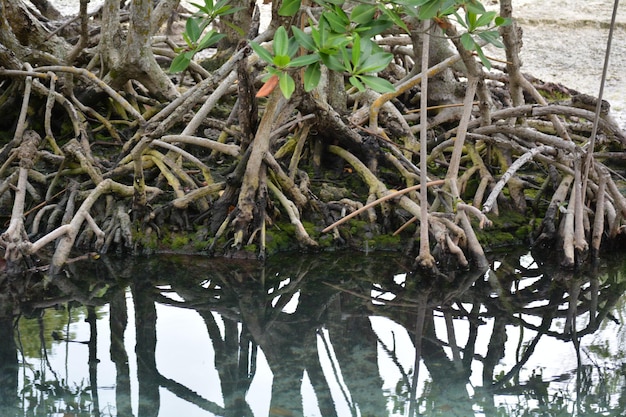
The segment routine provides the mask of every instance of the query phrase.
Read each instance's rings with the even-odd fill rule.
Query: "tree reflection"
[[[116,407],[120,416],[132,416],[131,399],[129,359],[125,348],[124,339],[125,330],[128,324],[128,315],[125,291],[112,291],[109,305],[110,347],[110,357],[115,366],[116,375],[115,382],[115,387]]]
[[[487,416],[600,412],[619,412],[626,404],[626,353],[587,340],[602,327],[615,326],[623,311],[626,287],[623,266],[597,265],[586,271],[563,271],[524,256],[499,256],[488,271],[458,271],[445,279],[420,276],[399,258],[384,255],[367,257],[320,255],[269,261],[265,266],[241,261],[178,257],[113,262],[109,260],[86,264],[69,277],[59,277],[49,284],[33,278],[27,288],[0,280],[0,337],[13,341],[30,337],[16,334],[16,322],[27,320],[21,314],[41,318],[36,325],[42,341],[54,332],[65,336],[54,343],[72,343],[71,334],[42,312],[68,305],[66,317],[73,320],[69,305],[83,306],[90,336],[86,343],[86,383],[77,392],[48,365],[58,388],[20,399],[19,393],[36,375],[18,378],[20,344],[0,343],[0,415],[16,415],[18,410],[32,409],[31,416],[54,409],[79,415],[108,415],[150,417],[159,415],[164,390],[210,414],[231,417],[259,415],[249,396],[263,357],[271,373],[272,386],[268,388],[269,416],[300,416],[308,414],[312,396],[319,416],[445,415],[450,416],[472,416],[478,411]],[[157,305],[168,305],[196,312],[211,345],[207,346],[217,377],[201,382],[208,387],[220,387],[221,401],[212,401],[163,372],[156,346],[169,335],[158,330]],[[563,343],[575,356],[572,367],[558,375],[546,373],[538,359],[547,343]],[[101,362],[106,359],[114,365],[115,397],[114,411],[106,409],[100,394]],[[105,319],[110,333],[107,346],[98,346],[99,323]],[[373,322],[372,317],[383,317],[394,327],[390,336]],[[125,339],[130,317],[134,317],[135,346]],[[399,344],[399,331],[404,333],[413,346]],[[40,343],[44,358],[52,345],[46,341]],[[185,359],[171,355],[169,362]]]
[[[17,351],[14,339],[14,322],[12,314],[12,309],[8,308],[12,304],[8,303],[5,295],[0,295],[0,342],[0,375],[0,409],[13,410],[13,414],[17,411],[18,399],[18,366]]]

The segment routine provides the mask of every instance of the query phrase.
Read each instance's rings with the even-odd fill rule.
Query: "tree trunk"
[[[120,33],[119,2],[115,0],[106,0],[103,12],[103,35],[100,50],[105,59],[105,63],[110,69],[104,80],[114,89],[120,89],[127,81],[134,79],[142,84],[154,95],[159,98],[172,100],[179,95],[174,85],[156,61],[152,51],[151,39],[152,35],[151,11],[153,7],[151,0],[133,0],[130,9],[130,22],[125,43],[120,41]]]
[[[269,151],[271,134],[275,118],[281,111],[285,101],[279,90],[275,90],[270,97],[267,103],[264,115],[261,120],[254,140],[251,145],[252,149],[246,168],[239,196],[237,207],[238,212],[233,222],[235,233],[235,240],[234,245],[238,246],[245,244],[245,240],[249,235],[249,226],[253,222],[255,209],[260,199],[259,191],[266,186],[263,183],[266,177],[265,173],[266,167],[263,161],[264,155]]]
[[[51,36],[49,32],[36,17],[32,14],[21,0],[0,0],[0,44],[12,51],[19,60],[24,60],[28,58],[29,63],[41,65],[56,64],[62,63],[70,48],[69,44],[58,36]],[[5,63],[0,61],[0,67]]]

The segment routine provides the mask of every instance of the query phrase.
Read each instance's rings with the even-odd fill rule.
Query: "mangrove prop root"
[[[79,41],[67,51],[71,61],[49,58],[34,65],[4,59],[0,74],[9,86],[0,98],[3,111],[15,101],[15,135],[0,151],[0,201],[11,208],[11,218],[1,241],[7,259],[14,263],[55,242],[51,274],[56,275],[67,261],[70,248],[80,245],[106,251],[110,246],[132,247],[132,228],[191,218],[195,227],[210,224],[213,242],[234,242],[236,247],[256,242],[264,255],[266,229],[282,212],[292,221],[300,246],[313,247],[318,243],[303,229],[303,219],[332,223],[337,212],[350,213],[324,229],[339,238],[337,226],[365,212],[368,220],[389,226],[391,221],[422,222],[411,239],[420,239],[420,261],[428,266],[436,263],[428,254],[450,253],[462,268],[470,263],[487,264],[473,227],[489,225],[487,213],[497,214],[499,202],[527,214],[525,200],[534,197],[533,214],[545,212],[536,243],[553,245],[564,252],[563,265],[577,266],[589,248],[595,257],[605,237],[614,238],[625,229],[626,201],[608,167],[626,138],[608,114],[598,120],[590,109],[578,108],[576,98],[551,105],[520,70],[521,33],[515,24],[503,28],[507,55],[507,72],[487,71],[462,44],[454,26],[446,29],[456,48],[451,57],[433,66],[428,64],[429,48],[423,48],[422,68],[417,68],[406,43],[390,35],[381,40],[385,48],[397,41],[404,46],[389,48],[397,59],[379,76],[401,79],[393,93],[381,94],[367,91],[352,95],[334,94],[328,82],[308,94],[298,85],[292,99],[284,101],[277,89],[267,100],[254,98],[254,80],[262,66],[250,47],[244,44],[218,69],[209,73],[192,63],[189,75],[177,79],[180,90],[164,103],[157,101],[165,96],[140,81],[166,78],[140,75],[121,86],[92,70],[99,64],[106,66],[88,47],[84,26]],[[461,60],[466,64],[456,81],[466,89],[463,108],[450,119],[426,113],[432,76]],[[348,191],[323,204],[314,193],[342,168],[356,176],[339,175],[340,187]],[[175,58],[176,42],[169,38],[167,50],[150,49],[166,59]],[[29,137],[35,125],[46,138],[33,147]],[[416,121],[414,95],[420,94],[420,125],[409,125]],[[502,15],[511,17],[511,0],[502,0]],[[259,43],[272,38],[272,29],[254,39]],[[589,137],[592,122],[597,123],[598,141]],[[78,51],[90,63],[79,69]],[[527,188],[542,183],[540,192],[532,194]],[[25,231],[27,226],[36,240],[31,244]],[[352,115],[344,111],[355,100]],[[32,115],[43,116],[39,127]],[[581,168],[580,161],[585,152],[588,158]],[[258,110],[264,113],[257,127]],[[426,29],[421,36],[431,42]],[[524,104],[525,97],[537,104]],[[450,102],[459,102],[453,93]]]
[[[397,191],[392,191],[388,194],[372,202],[353,212],[332,224],[323,229],[321,233],[326,233],[353,218],[357,216],[363,212],[383,202],[397,197],[410,192],[419,190],[421,188],[421,184],[420,184]],[[444,184],[446,180],[435,180],[427,183],[427,186],[435,186]]]
[[[277,198],[287,213],[291,223],[295,228],[296,237],[299,243],[306,247],[317,247],[318,245],[309,235],[302,224],[297,208],[293,202],[288,199],[280,190],[279,188],[270,181],[268,181],[267,184],[270,190]]]

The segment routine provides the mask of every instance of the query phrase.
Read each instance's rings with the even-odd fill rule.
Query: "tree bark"
[[[128,81],[133,79],[144,85],[153,95],[162,99],[171,100],[175,99],[179,94],[171,81],[157,62],[152,51],[151,41],[152,33],[151,13],[153,6],[151,0],[133,0],[130,9],[130,21],[125,43],[120,41],[120,33],[119,2],[115,0],[106,0],[103,12],[103,37],[99,47],[109,69],[104,81],[113,88],[120,89]]]
[[[0,45],[4,45],[8,49],[21,61],[27,61],[32,64],[45,65],[62,63],[71,47],[66,41],[57,36],[50,36],[49,32],[36,17],[32,14],[21,0],[0,0]]]

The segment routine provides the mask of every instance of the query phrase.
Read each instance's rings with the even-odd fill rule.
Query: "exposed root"
[[[255,248],[262,259],[268,249],[266,227],[286,218],[295,230],[294,240],[301,249],[316,249],[331,240],[340,246],[352,238],[345,223],[359,215],[370,238],[395,230],[412,251],[419,240],[418,265],[433,271],[451,259],[455,267],[487,266],[479,230],[490,226],[497,215],[516,210],[533,230],[527,238],[562,255],[562,266],[572,268],[601,253],[602,247],[625,231],[626,199],[621,190],[619,157],[626,143],[626,136],[605,111],[595,127],[594,98],[572,96],[556,101],[546,98],[549,88],[520,72],[518,55],[522,35],[515,24],[502,29],[508,59],[506,71],[487,71],[461,41],[459,33],[444,19],[439,22],[451,39],[447,56],[432,64],[427,46],[418,57],[411,46],[432,30],[412,31],[410,39],[386,36],[378,42],[396,55],[392,64],[378,75],[396,83],[395,93],[349,92],[332,84],[344,75],[324,72],[320,86],[308,93],[302,90],[300,75],[293,71],[297,84],[291,100],[285,100],[277,89],[266,100],[254,97],[263,65],[245,41],[222,66],[210,72],[193,63],[185,76],[170,77],[155,64],[154,53],[166,61],[174,56],[175,38],[161,39],[154,49],[145,36],[134,40],[118,36],[128,30],[108,14],[102,24],[116,27],[102,36],[105,47],[124,39],[146,52],[150,62],[131,71],[119,60],[126,56],[131,64],[139,63],[135,50],[110,50],[97,56],[87,46],[89,19],[84,18],[79,42],[71,45],[55,38],[67,50],[56,58],[47,50],[32,66],[0,45],[0,110],[8,114],[16,131],[0,151],[0,204],[10,216],[0,242],[11,272],[30,268],[34,255],[55,244],[49,274],[60,273],[72,249],[95,251],[139,251],[150,233],[158,234],[155,251],[165,234],[197,233],[211,253],[241,256]],[[435,91],[439,81],[449,80],[450,92]],[[259,43],[272,39],[273,28],[254,39]],[[510,14],[510,0],[502,0],[502,15]],[[119,82],[112,67],[126,72]],[[17,47],[14,39],[7,35],[5,43]],[[139,22],[145,29],[157,22]],[[179,82],[175,92],[171,80]]]

